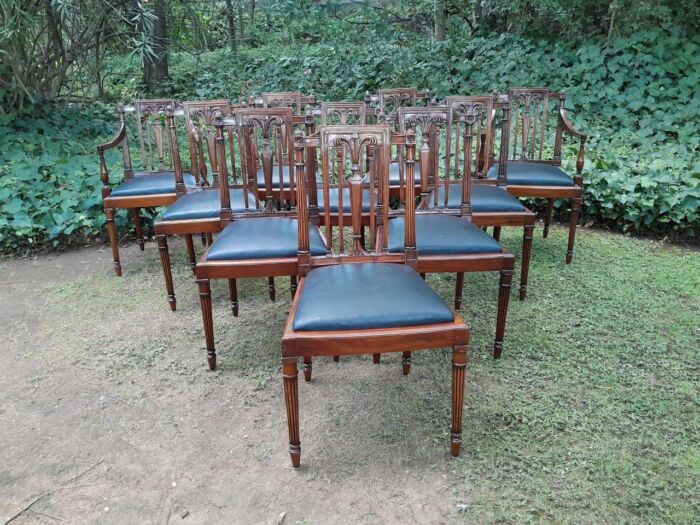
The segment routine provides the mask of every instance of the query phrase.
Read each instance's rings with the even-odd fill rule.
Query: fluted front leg
[[[191,270],[194,274],[196,263],[196,254],[194,246],[193,236],[191,234],[187,234],[185,237],[186,246]]]
[[[210,283],[209,279],[201,279],[197,281],[199,287],[200,303],[204,328],[208,362],[210,370],[216,370],[216,353],[214,343],[213,323],[211,297]]]
[[[455,300],[454,302],[455,310],[459,310],[462,304],[463,290],[464,276],[464,272],[459,272],[456,274],[455,295]]]
[[[566,258],[566,263],[569,264],[571,263],[573,256],[573,252],[577,225],[581,203],[581,198],[575,198],[571,200],[571,215],[569,229],[568,246]]]
[[[305,382],[309,383],[311,381],[312,375],[312,358],[308,356],[306,356],[303,360],[304,365],[303,366],[304,376]]]
[[[411,367],[411,352],[403,352],[402,357],[402,363],[403,375],[409,375]]]
[[[139,208],[133,208],[129,210],[135,226],[136,234],[139,245],[140,250],[144,251],[145,247],[144,240],[142,225]]]
[[[554,199],[547,199],[547,204],[544,221],[543,238],[547,238],[551,222],[552,215],[553,211],[553,207]]]
[[[493,353],[494,359],[500,358],[502,353],[505,328],[511,288],[513,272],[513,269],[505,269],[500,271],[500,277],[498,301],[498,310],[496,324],[496,332]]]
[[[171,269],[171,265],[166,235],[158,235],[157,238],[158,247],[163,271],[169,304],[172,311],[176,311],[176,300],[174,292],[174,287]]]
[[[452,414],[451,437],[451,452],[454,457],[459,456],[462,442],[462,421],[464,394],[465,375],[467,359],[468,346],[458,346],[453,348],[452,361]]]
[[[527,291],[529,268],[531,253],[533,235],[534,225],[524,225],[522,250],[521,267],[521,273],[519,297],[522,302],[527,297]]]
[[[276,292],[275,288],[275,284],[274,277],[268,277],[268,288],[269,296],[271,301],[275,301]]]
[[[121,276],[122,274],[119,255],[118,238],[116,228],[114,222],[114,209],[110,208],[105,209],[106,222],[113,258],[114,269],[117,276]]]
[[[233,316],[238,318],[239,312],[239,307],[238,296],[237,283],[236,279],[229,279],[228,282],[229,286],[230,298],[231,307]]]
[[[297,358],[283,358],[283,375],[286,409],[288,422],[289,438],[289,451],[293,468],[298,468],[300,464],[300,456],[301,452],[299,431],[298,382]]]

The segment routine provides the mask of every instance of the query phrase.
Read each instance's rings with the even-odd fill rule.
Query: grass
[[[497,275],[467,274],[462,315],[472,326],[472,350],[468,368],[463,455],[453,463],[447,459],[449,410],[449,352],[416,352],[410,378],[401,377],[399,356],[385,356],[383,368],[373,367],[367,358],[343,359],[339,365],[319,361],[314,368],[315,385],[300,385],[302,437],[309,478],[341,482],[348,477],[366,477],[369,484],[377,467],[399,474],[422,469],[450,469],[455,480],[448,519],[476,523],[698,523],[700,502],[700,253],[594,230],[580,229],[573,265],[564,265],[566,229],[555,226],[547,240],[535,237],[528,300],[517,302],[516,272],[503,357],[495,362],[490,355],[496,304]],[[264,279],[241,282],[241,318],[231,321],[225,283],[214,286],[214,313],[220,368],[214,375],[206,371],[196,293],[181,253],[174,262],[179,312],[167,312],[156,250],[150,250],[121,280],[106,276],[83,277],[57,287],[48,296],[48,306],[62,306],[62,312],[45,321],[61,344],[74,348],[77,356],[89,356],[86,366],[98,367],[127,389],[154,387],[193,388],[242,379],[242,395],[253,404],[257,395],[272,396],[280,404],[279,338],[289,305],[286,280],[278,279],[278,303],[269,303]],[[451,304],[454,284],[453,275],[429,275],[428,280]],[[502,243],[519,256],[520,231],[504,230]],[[102,325],[96,320],[116,308],[123,312],[122,321]],[[65,308],[77,324],[60,325]],[[266,429],[285,425],[283,420],[265,422]],[[127,326],[131,336],[127,342],[117,334]],[[82,302],[87,295],[101,300]]]

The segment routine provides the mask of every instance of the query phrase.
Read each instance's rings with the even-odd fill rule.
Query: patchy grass
[[[441,509],[446,518],[473,523],[691,523],[700,515],[700,261],[700,253],[591,230],[580,230],[573,265],[564,265],[566,229],[555,226],[547,240],[535,237],[528,300],[518,303],[516,272],[503,359],[495,362],[490,355],[496,307],[497,275],[467,274],[462,315],[473,326],[472,351],[468,372],[463,456],[454,462],[448,458],[450,352],[416,352],[411,377],[401,377],[399,356],[387,355],[378,368],[367,358],[347,358],[336,365],[328,360],[317,360],[313,385],[300,384],[304,477],[309,482],[341,484],[358,479],[372,492],[374,480],[422,476],[435,470],[450,477],[444,487],[425,485],[423,496],[447,491],[449,502]],[[124,280],[107,275],[84,276],[51,289],[40,328],[50,348],[63,349],[54,359],[68,359],[102,373],[136,398],[149,390],[168,388],[187,391],[193,399],[230,383],[261,416],[260,445],[248,460],[262,462],[286,446],[275,441],[286,430],[282,413],[279,342],[289,305],[288,280],[278,279],[277,303],[268,301],[265,279],[240,282],[241,318],[231,319],[225,282],[214,286],[214,317],[220,368],[215,374],[207,372],[196,289],[181,252],[174,259],[178,312],[171,314],[167,308],[156,250],[151,250],[129,266]],[[428,280],[451,304],[454,284],[453,275],[429,275]],[[503,244],[520,256],[520,230],[504,230]],[[238,417],[230,406],[222,417]],[[211,409],[216,411],[216,399],[209,399]]]

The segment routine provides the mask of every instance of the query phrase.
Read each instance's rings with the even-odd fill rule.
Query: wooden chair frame
[[[543,238],[547,237],[551,221],[554,199],[569,199],[571,210],[566,258],[566,263],[570,264],[573,257],[576,229],[581,206],[583,190],[583,171],[587,135],[575,129],[569,120],[565,108],[565,93],[553,92],[546,88],[513,88],[508,91],[508,96],[511,102],[511,119],[505,125],[513,129],[513,138],[508,150],[513,152],[507,162],[522,162],[546,164],[560,167],[563,135],[566,134],[579,139],[579,149],[576,161],[576,173],[573,178],[574,186],[542,186],[509,184],[507,177],[507,166],[504,174],[499,173],[497,184],[506,185],[510,193],[518,197],[543,198],[547,200],[547,205],[544,220]],[[551,159],[542,159],[548,108],[550,99],[557,100],[557,121],[553,154]],[[520,107],[513,108],[514,100]],[[520,147],[518,150],[518,139],[520,139]]]
[[[144,251],[144,236],[139,212],[140,208],[166,206],[171,204],[186,191],[182,176],[175,174],[176,180],[175,192],[168,193],[128,196],[112,196],[108,170],[104,155],[109,150],[121,146],[123,156],[125,181],[137,177],[149,177],[153,172],[170,173],[165,168],[165,154],[163,134],[167,134],[168,142],[170,146],[170,155],[173,167],[180,166],[180,159],[173,146],[177,141],[176,123],[174,118],[175,102],[170,99],[155,99],[153,100],[138,100],[130,107],[118,106],[118,110],[120,124],[116,134],[110,141],[97,146],[102,186],[103,205],[106,218],[106,223],[112,251],[114,269],[117,276],[122,275],[117,232],[114,221],[115,209],[128,209],[134,222],[140,250]],[[136,114],[141,157],[145,172],[135,173],[132,166],[125,114],[132,112]],[[167,114],[165,130],[159,125],[154,127],[158,164],[156,168],[151,142],[147,155],[142,128],[142,119],[155,115],[159,117]]]
[[[293,330],[293,322],[304,286],[306,275],[316,267],[332,264],[350,264],[362,262],[385,262],[404,263],[416,269],[415,231],[413,227],[414,210],[412,204],[407,204],[406,210],[405,249],[403,254],[388,254],[384,245],[379,253],[369,253],[362,247],[360,236],[361,193],[364,188],[361,160],[365,147],[371,144],[375,152],[372,161],[377,172],[379,198],[377,202],[388,203],[388,174],[391,143],[415,143],[415,138],[410,136],[405,139],[391,135],[389,126],[332,126],[321,128],[319,137],[297,138],[295,142],[295,161],[298,179],[304,179],[304,147],[321,147],[326,167],[328,147],[343,147],[352,160],[351,194],[352,240],[346,254],[329,254],[324,257],[312,257],[309,252],[308,224],[309,220],[308,211],[305,206],[299,206],[299,241],[298,272],[301,278],[300,292],[295,296],[282,339],[283,378],[289,433],[289,449],[292,467],[299,468],[301,452],[299,427],[298,374],[298,359],[303,357],[305,381],[311,381],[312,357],[319,356],[354,355],[402,351],[404,375],[410,371],[411,351],[448,347],[452,347],[452,407],[451,450],[454,457],[460,453],[465,373],[468,349],[469,327],[455,314],[452,323],[394,328],[356,330],[302,332]],[[387,205],[379,211],[373,206],[378,229],[386,228]],[[407,148],[406,171],[413,177],[413,149]],[[306,184],[298,184],[298,202],[306,203]],[[308,175],[315,179],[315,171]]]
[[[221,202],[221,231],[235,220],[246,220],[250,218],[279,217],[297,217],[295,205],[297,192],[294,182],[294,171],[290,171],[291,188],[278,195],[283,199],[288,198],[289,209],[284,203],[278,209],[271,192],[267,198],[261,211],[253,214],[233,215],[228,191],[228,177],[226,172],[224,126],[235,125],[238,129],[241,157],[245,158],[244,165],[250,169],[253,163],[255,143],[254,130],[261,130],[263,143],[262,163],[268,185],[274,175],[274,168],[280,166],[274,164],[270,140],[274,133],[279,138],[284,137],[289,151],[293,151],[293,133],[282,133],[280,127],[292,128],[292,113],[289,107],[271,108],[242,109],[237,112],[235,119],[218,119],[216,123],[218,164],[221,171],[219,175]],[[199,290],[207,352],[207,361],[211,370],[216,369],[216,353],[214,339],[210,284],[211,279],[228,279],[231,303],[234,316],[238,314],[238,296],[236,279],[252,277],[268,277],[268,289],[271,300],[275,298],[274,276],[290,276],[291,280],[290,291],[293,296],[297,288],[297,257],[253,259],[219,260],[208,260],[206,251],[195,266],[195,275]],[[282,145],[277,142],[278,154]],[[281,169],[277,169],[281,180],[282,174]]]

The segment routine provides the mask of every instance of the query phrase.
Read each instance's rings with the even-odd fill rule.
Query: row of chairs
[[[501,226],[523,226],[520,298],[525,299],[534,216],[514,195],[548,198],[546,228],[550,221],[553,198],[566,197],[573,203],[567,263],[572,255],[577,212],[580,206],[585,136],[571,127],[563,106],[564,96],[544,89],[515,90],[503,95],[446,97],[441,103],[412,89],[383,90],[361,102],[317,102],[298,93],[268,93],[239,106],[225,100],[176,103],[170,100],[140,101],[120,110],[120,128],[114,140],[98,147],[108,228],[117,274],[121,274],[114,217],[115,208],[132,209],[139,241],[143,245],[138,208],[153,206],[169,206],[154,224],[170,306],[176,308],[167,236],[183,235],[199,289],[209,368],[216,368],[210,280],[227,279],[233,316],[239,313],[237,278],[268,277],[270,298],[275,299],[275,277],[289,276],[293,302],[282,340],[283,369],[292,465],[300,465],[297,377],[297,358],[302,357],[305,381],[311,381],[313,357],[372,353],[377,364],[383,352],[403,352],[403,374],[409,374],[414,349],[453,347],[452,454],[459,454],[464,381],[469,328],[424,281],[426,273],[456,273],[455,310],[460,308],[464,272],[497,271],[500,275],[493,357],[501,356],[515,257],[497,242]],[[580,138],[576,177],[570,177],[559,169],[564,133]],[[104,152],[122,145],[126,180],[111,188]],[[143,173],[132,171],[126,117],[130,112],[135,118]],[[546,160],[550,104],[556,100],[556,123],[551,160]],[[196,261],[194,237],[200,236],[208,249]],[[182,168],[180,146],[188,147],[191,169]],[[177,130],[180,116],[186,125],[182,144]],[[493,237],[483,230],[493,225]]]

